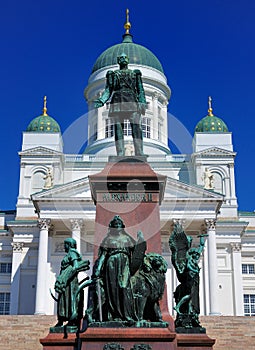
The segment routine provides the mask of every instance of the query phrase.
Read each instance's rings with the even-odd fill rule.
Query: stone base
[[[88,328],[85,332],[80,334],[78,339],[74,334],[68,334],[67,337],[63,334],[55,333],[51,333],[45,338],[40,340],[44,350],[114,350],[177,350],[176,339],[176,333],[172,332],[169,328],[109,328]]]
[[[180,350],[212,350],[215,343],[215,339],[210,338],[205,334],[178,334],[176,335],[177,345],[177,349]]]

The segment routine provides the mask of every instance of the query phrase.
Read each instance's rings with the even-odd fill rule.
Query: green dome
[[[148,66],[158,70],[163,73],[164,73],[162,66],[160,62],[156,56],[149,50],[143,46],[133,43],[132,36],[131,34],[123,34],[123,40],[121,44],[117,44],[105,50],[97,59],[92,70],[92,73],[104,67],[118,64],[117,63],[117,57],[124,52],[129,58],[129,63],[134,64]]]
[[[210,113],[208,115],[198,122],[197,126],[196,124],[195,132],[213,132],[215,133],[228,132],[228,129],[226,125],[223,120],[214,115]]]
[[[35,132],[50,133],[54,132],[56,133],[61,132],[59,124],[51,117],[46,114],[43,114],[33,119],[28,126],[26,131],[29,132]]]

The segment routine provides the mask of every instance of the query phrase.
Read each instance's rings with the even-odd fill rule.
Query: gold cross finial
[[[131,27],[131,23],[129,21],[129,9],[126,9],[126,23],[124,25],[125,30],[126,28],[126,33],[124,34],[129,34],[129,31]]]
[[[212,105],[212,98],[210,95],[208,98],[208,106],[209,106],[208,110],[208,114],[209,116],[213,116],[213,115],[212,111],[213,113]]]
[[[46,116],[47,116],[47,105],[46,107],[47,103],[47,98],[48,97],[44,96],[44,100],[43,115]]]

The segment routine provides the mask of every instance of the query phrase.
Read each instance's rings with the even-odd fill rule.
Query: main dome
[[[107,66],[117,65],[117,57],[124,52],[129,58],[129,64],[134,64],[148,66],[157,70],[164,73],[162,65],[158,59],[150,50],[143,46],[138,44],[133,43],[132,35],[128,33],[123,35],[123,39],[122,43],[112,46],[104,51],[97,59],[93,67],[92,72],[93,73],[98,70]]]

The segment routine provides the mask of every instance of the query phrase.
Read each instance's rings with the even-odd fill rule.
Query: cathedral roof
[[[97,59],[92,69],[92,73],[102,68],[109,66],[116,65],[117,63],[117,57],[124,52],[129,58],[129,63],[134,64],[148,66],[158,70],[163,73],[163,68],[160,62],[156,56],[148,49],[141,45],[133,43],[133,38],[129,31],[131,27],[128,17],[128,9],[127,11],[127,20],[124,26],[126,32],[123,36],[123,42],[110,47],[103,52]]]
[[[214,115],[213,112],[211,105],[211,101],[212,101],[211,97],[209,97],[209,104],[208,115],[201,119],[196,126],[195,131],[196,132],[208,132],[221,133],[228,132],[228,128],[224,121],[220,118]]]
[[[26,131],[29,132],[35,132],[50,133],[54,132],[58,133],[61,132],[60,127],[56,120],[51,117],[47,114],[46,101],[46,95],[44,98],[44,103],[43,114],[33,119],[29,124]]]

